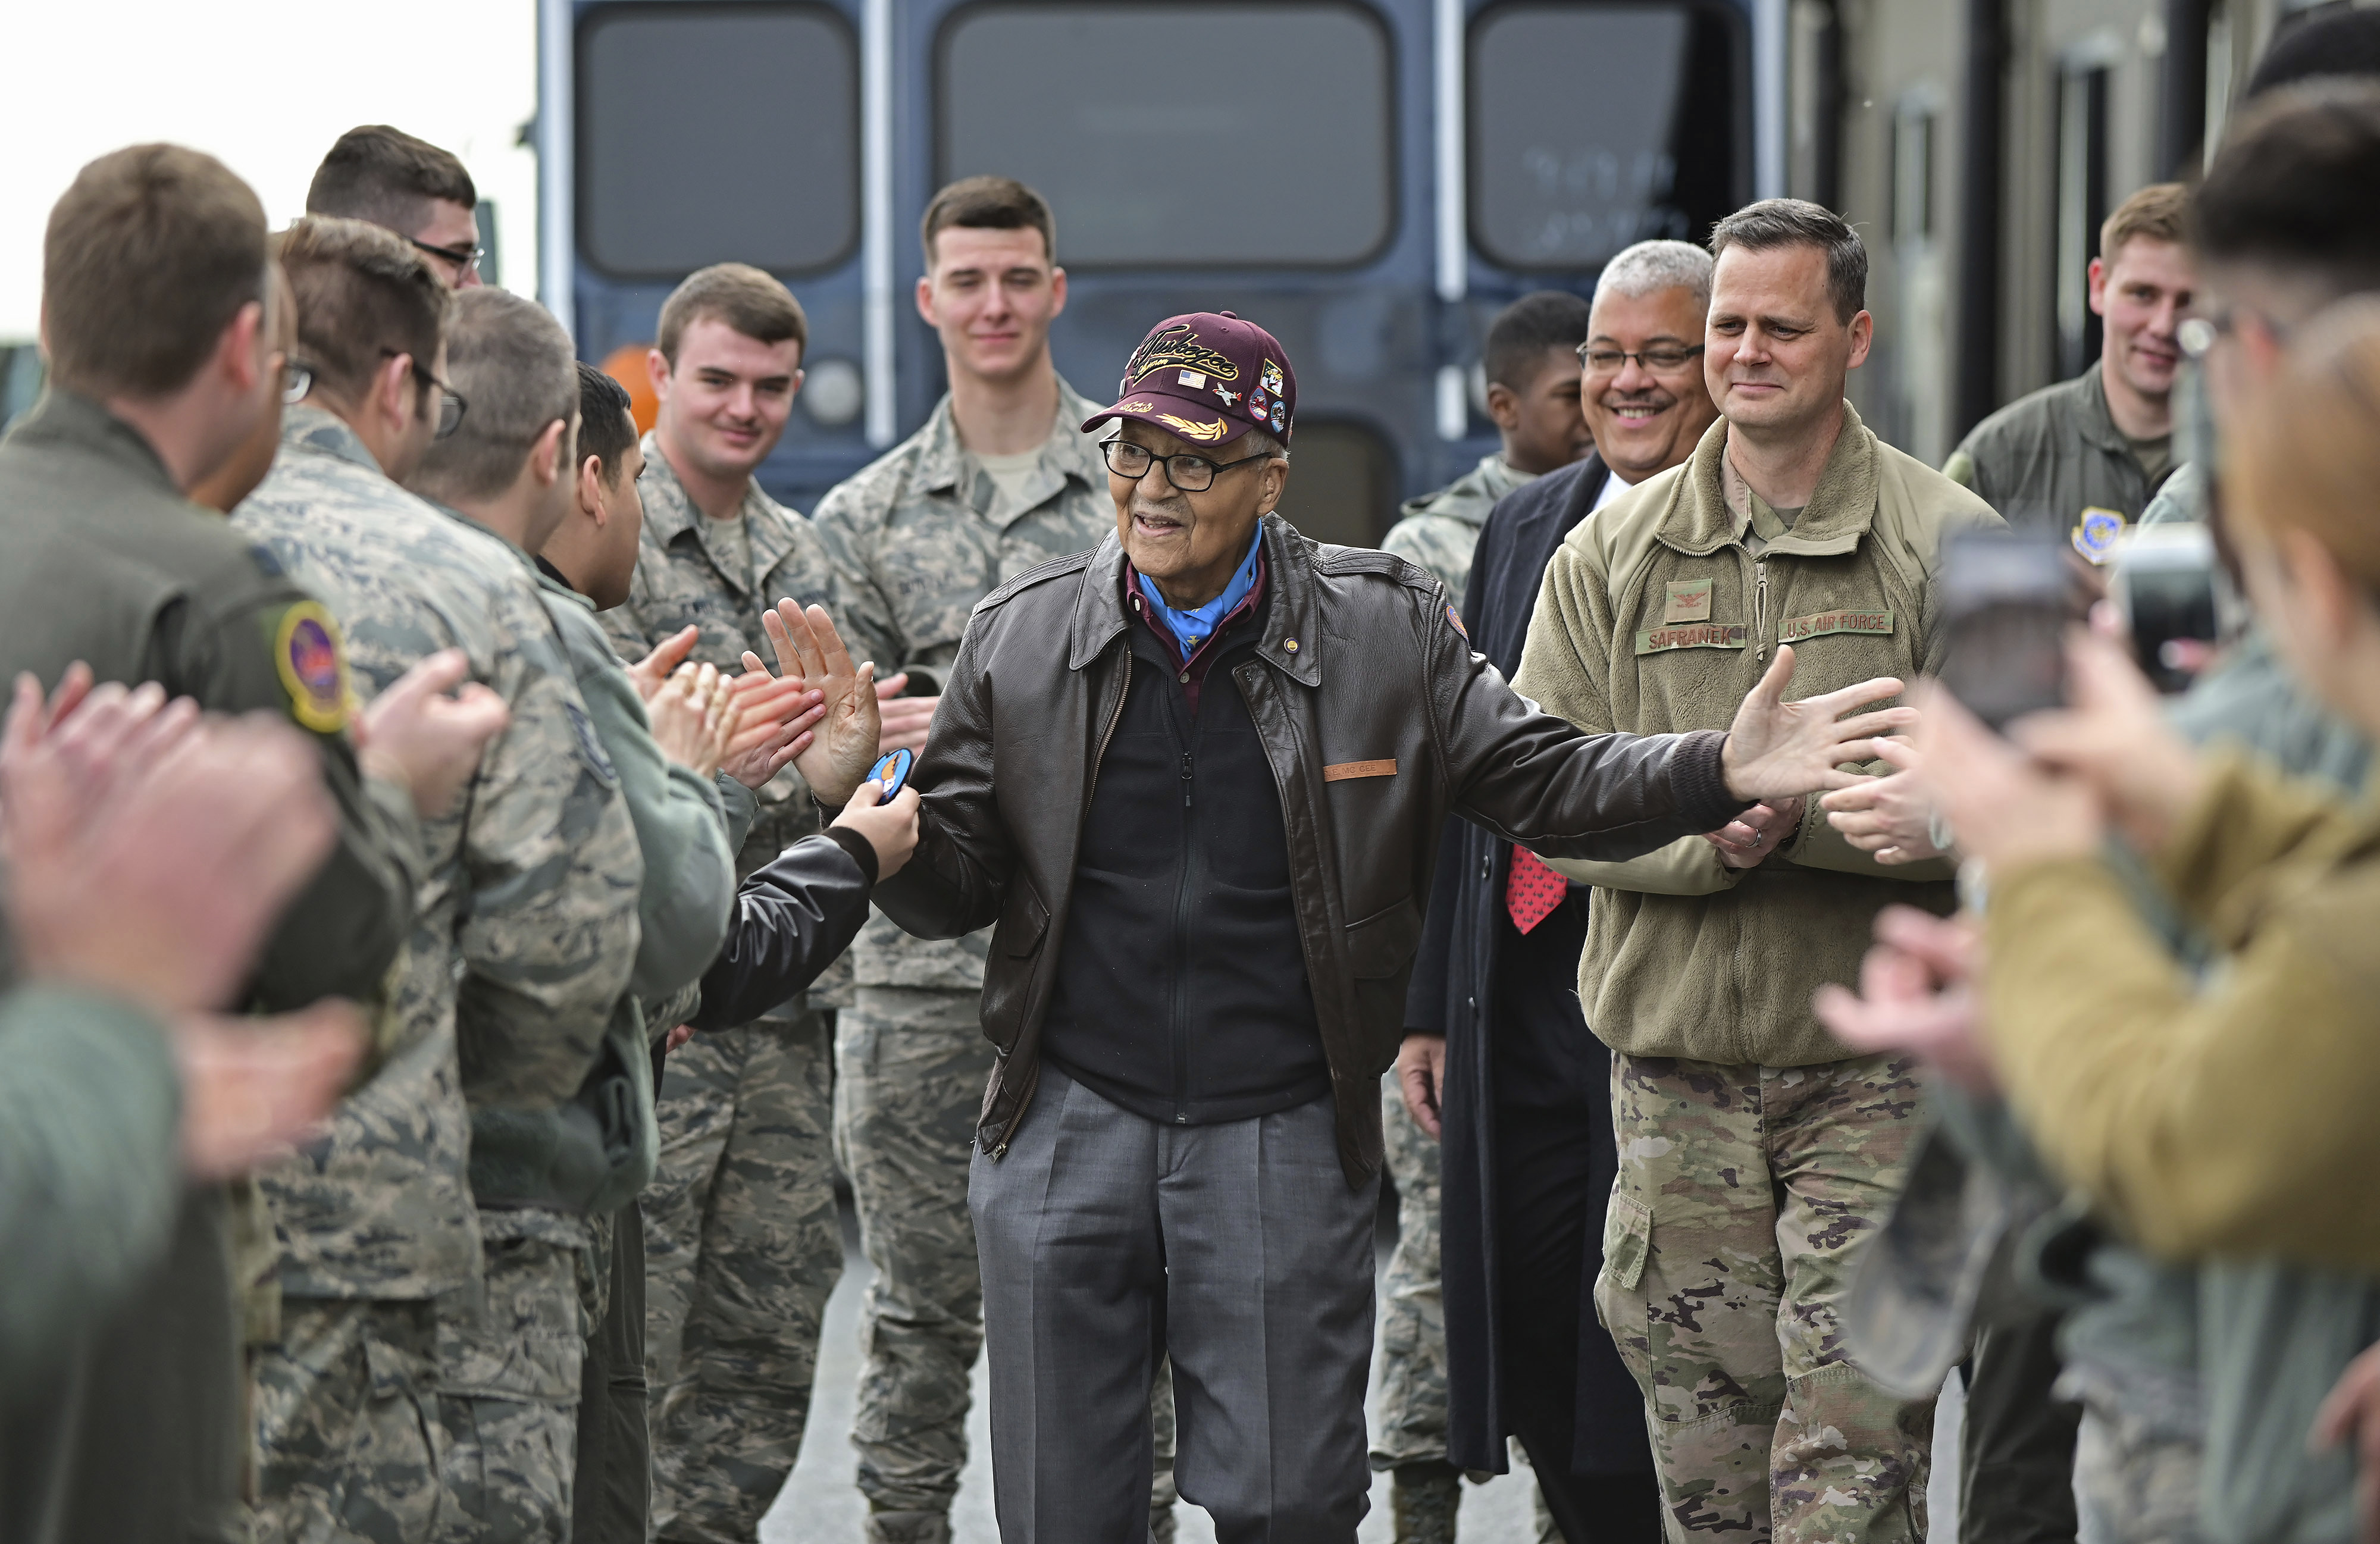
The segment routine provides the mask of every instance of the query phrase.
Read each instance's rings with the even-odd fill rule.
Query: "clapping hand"
[[[1813,1003],[1817,1017],[1839,1040],[1863,1053],[1914,1053],[1953,1083],[1978,1093],[1989,1093],[1997,1087],[1988,1055],[1977,1033],[1979,1012],[1973,981],[1981,966],[1981,942],[1972,920],[1964,918],[1941,918],[1911,906],[1884,907],[1875,921],[1876,942],[1863,961],[1860,993],[1832,983],[1820,987]]]
[[[741,726],[744,711],[735,695],[732,680],[710,664],[688,663],[681,664],[647,702],[654,739],[666,758],[707,779],[717,772]]]
[[[419,815],[429,820],[445,815],[478,769],[485,745],[509,723],[509,710],[500,696],[482,683],[466,681],[469,662],[463,650],[450,648],[423,658],[383,691],[352,721],[358,756],[367,771],[407,787]]]
[[[813,604],[805,611],[790,600],[782,600],[763,618],[782,675],[821,695],[823,713],[809,746],[792,759],[821,804],[838,808],[847,803],[876,760],[882,721],[871,662],[856,665],[825,609]]]
[[[1854,785],[1824,795],[1820,801],[1830,825],[1855,849],[1871,853],[1880,865],[1906,864],[1944,856],[1935,842],[1934,800],[1921,781],[1924,755],[1912,740],[1896,736],[1876,740],[1877,757],[1896,769],[1891,773],[1863,779]]]
[[[1722,750],[1722,768],[1729,792],[1740,799],[1775,801],[1852,785],[1863,775],[1844,769],[1844,764],[1874,760],[1876,737],[1915,723],[1917,711],[1905,706],[1855,713],[1865,705],[1899,695],[1904,685],[1895,678],[1877,678],[1796,702],[1782,699],[1794,670],[1794,652],[1791,646],[1779,646],[1775,662],[1738,710]]]

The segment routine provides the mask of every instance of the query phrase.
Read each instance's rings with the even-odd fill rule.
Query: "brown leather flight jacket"
[[[1351,1186],[1369,1181],[1383,1161],[1378,1080],[1402,1043],[1404,997],[1445,819],[1450,810],[1544,854],[1622,859],[1723,824],[1746,804],[1728,795],[1719,763],[1724,734],[1586,736],[1514,694],[1462,632],[1441,585],[1418,566],[1384,552],[1317,544],[1275,515],[1264,517],[1269,596],[1262,641],[1230,669],[1273,769],[1288,842],[1293,906],[1333,1090],[1340,1157]],[[981,1019],[998,1054],[978,1122],[978,1146],[994,1160],[1003,1155],[1037,1086],[1038,1034],[1052,992],[1085,813],[1133,670],[1122,545],[1111,533],[1096,549],[1031,569],[988,596],[972,615],[914,777],[923,800],[917,854],[873,898],[901,927],[920,937],[958,937],[993,922]]]

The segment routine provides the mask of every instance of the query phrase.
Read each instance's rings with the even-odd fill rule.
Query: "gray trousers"
[[[1256,1119],[1202,1126],[1165,1126],[1122,1110],[1044,1063],[1033,1102],[1002,1160],[974,1156],[969,1192],[984,1284],[996,1509],[1003,1544],[1114,1544],[1145,1537],[1151,1472],[1150,1388],[1160,1357],[1171,1354],[1177,1416],[1176,1480],[1182,1496],[1212,1514],[1219,1544],[1351,1544],[1369,1500],[1363,1402],[1373,1343],[1376,1180],[1351,1190],[1339,1161],[1330,1099]]]

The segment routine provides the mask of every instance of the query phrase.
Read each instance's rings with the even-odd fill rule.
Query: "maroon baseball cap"
[[[1160,427],[1189,441],[1220,446],[1253,428],[1263,427],[1287,446],[1293,425],[1297,384],[1284,350],[1269,332],[1228,311],[1181,314],[1159,323],[1135,350],[1120,384],[1118,400],[1080,425],[1087,432],[1111,419],[1131,418]]]

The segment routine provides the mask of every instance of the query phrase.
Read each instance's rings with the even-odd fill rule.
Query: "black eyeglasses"
[[[1115,474],[1135,481],[1145,476],[1153,462],[1163,462],[1167,482],[1183,492],[1207,491],[1222,471],[1271,459],[1266,453],[1221,464],[1198,455],[1185,454],[1159,457],[1146,447],[1123,439],[1103,442],[1100,448],[1108,468]]]
[[[441,247],[408,237],[409,243],[420,251],[455,265],[458,274],[475,270],[485,255],[486,249],[480,247],[460,248]]]
[[[1705,346],[1697,345],[1689,346],[1669,346],[1629,351],[1581,344],[1575,351],[1583,366],[1599,374],[1616,374],[1624,369],[1627,361],[1633,358],[1648,371],[1664,372],[1677,370],[1705,352]]]
[[[468,408],[467,399],[430,371],[419,361],[395,349],[383,347],[379,351],[382,358],[407,358],[411,371],[417,380],[425,386],[434,388],[440,393],[440,411],[433,435],[435,439],[443,440],[455,432]]]

